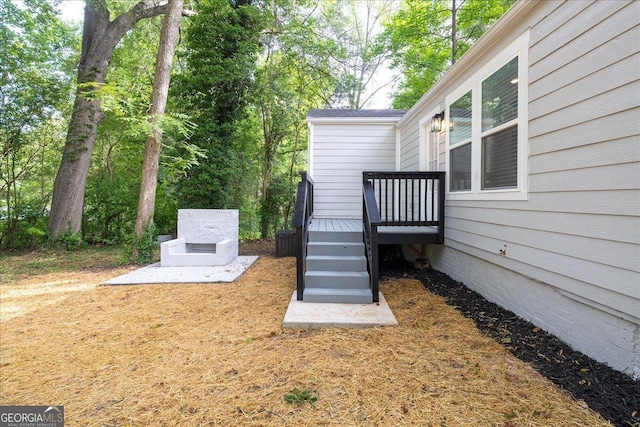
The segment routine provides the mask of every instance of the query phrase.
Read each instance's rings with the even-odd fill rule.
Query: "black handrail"
[[[298,185],[296,200],[293,219],[293,225],[296,230],[296,246],[297,268],[297,300],[302,301],[305,287],[304,282],[304,274],[306,270],[306,252],[309,232],[309,228],[313,215],[313,202],[314,182],[305,170],[304,171],[299,173],[301,177],[301,181]]]
[[[370,277],[370,287],[373,297],[373,302],[379,302],[378,281],[379,283],[378,258],[378,235],[377,228],[381,221],[372,184],[368,181],[363,181],[363,223],[364,239],[367,261],[367,267]]]

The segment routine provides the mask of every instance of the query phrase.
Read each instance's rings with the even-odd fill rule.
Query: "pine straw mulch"
[[[428,291],[444,298],[447,304],[454,307],[464,316],[474,321],[477,328],[484,334],[492,338],[519,359],[530,364],[534,369],[562,389],[566,390],[576,399],[584,402],[591,408],[615,425],[630,427],[640,427],[640,381],[597,361],[574,349],[558,338],[497,304],[488,301],[483,297],[463,284],[438,271],[430,269],[418,270],[403,260],[390,258],[383,261],[382,274],[387,277],[405,277],[419,280]]]
[[[399,323],[398,327],[357,330],[333,329],[292,331],[281,329],[282,320],[295,285],[295,259],[263,257],[233,284],[160,285],[93,287],[65,293],[66,298],[4,321],[0,326],[0,404],[64,405],[67,425],[106,426],[190,425],[230,425],[453,426],[462,425],[511,426],[596,426],[609,424],[580,401],[576,401],[488,337],[440,297],[425,291],[420,281],[410,278],[388,278],[380,286]],[[318,399],[313,403],[291,404],[283,398],[295,389],[309,392]],[[99,282],[86,276],[84,284],[93,285]],[[13,300],[2,298],[2,306]]]

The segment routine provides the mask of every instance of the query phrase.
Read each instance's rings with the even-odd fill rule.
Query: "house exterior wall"
[[[356,119],[328,121],[319,120],[311,121],[312,131],[311,131],[309,172],[314,182],[314,216],[320,218],[362,218],[362,171],[394,171],[396,164],[396,135],[395,120],[388,122],[368,121]]]
[[[399,123],[401,166],[402,170],[416,170],[422,151],[419,125],[438,111],[445,110],[447,97],[520,35],[528,30],[526,112],[527,173],[523,197],[517,200],[481,199],[447,193],[445,245],[429,248],[432,265],[497,303],[555,334],[580,351],[615,368],[640,377],[640,125],[640,32],[639,28],[640,2],[623,1],[607,2],[544,1],[516,3],[516,11],[509,13],[458,63]],[[440,147],[440,169],[447,170],[447,146],[443,132]],[[505,244],[508,248],[505,256],[498,254]]]

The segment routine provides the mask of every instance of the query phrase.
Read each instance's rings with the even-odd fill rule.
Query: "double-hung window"
[[[450,174],[450,191],[471,191],[471,172],[472,167],[471,158],[472,152],[471,148],[472,138],[472,91],[469,91],[453,102],[449,107],[449,118]]]
[[[482,82],[481,89],[482,102],[481,141],[481,190],[517,188],[518,138],[518,57],[515,57],[497,71]]]
[[[526,199],[527,124],[526,119],[526,70],[528,33],[519,38],[507,49],[460,86],[447,97],[446,119],[448,136],[447,146],[448,160],[448,194],[453,199]]]

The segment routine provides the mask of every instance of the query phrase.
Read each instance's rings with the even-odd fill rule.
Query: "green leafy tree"
[[[153,18],[142,22],[126,35],[114,51],[110,65],[111,69],[102,86],[92,95],[100,97],[104,117],[99,126],[87,181],[82,229],[85,239],[89,241],[116,244],[127,242],[134,231],[136,206],[140,184],[140,175],[134,172],[139,170],[143,159],[145,130],[147,125],[145,121],[153,79],[153,66],[159,38],[159,18]]]
[[[41,0],[26,1],[19,7],[10,0],[0,0],[0,37],[3,41],[0,53],[0,216],[0,247],[16,247],[32,245],[46,236],[46,209],[50,195],[52,174],[54,170],[52,163],[60,146],[65,116],[69,109],[69,96],[71,89],[71,80],[68,76],[74,59],[77,36],[76,30],[60,20],[51,5]]]
[[[183,0],[169,0],[168,6],[163,21],[156,63],[151,103],[149,114],[149,121],[152,126],[151,131],[147,133],[144,159],[142,169],[142,175],[136,220],[135,235],[136,243],[141,242],[154,229],[153,218],[154,212],[163,133],[162,127],[169,89],[174,53],[178,41],[183,4]],[[149,255],[143,255],[139,244],[133,244],[132,260],[143,259],[147,262]]]
[[[111,244],[129,243],[134,230],[141,177],[138,172],[143,161],[146,134],[153,128],[147,117],[153,82],[155,54],[160,36],[160,16],[141,22],[126,35],[114,51],[110,65],[110,71],[103,85],[92,94],[100,97],[104,118],[100,123],[87,181],[82,229],[83,238],[89,242],[99,242]],[[161,125],[163,131],[154,222],[159,233],[168,234],[176,229],[177,206],[175,200],[175,183],[188,167],[202,157],[201,153],[187,142],[194,126],[187,116],[169,111],[164,115]]]
[[[290,62],[291,57],[283,56],[273,38],[269,38],[267,42],[265,51],[260,66],[256,72],[256,82],[254,103],[259,112],[262,130],[259,160],[261,187],[260,209],[261,237],[265,238],[272,234],[280,216],[281,207],[286,206],[287,194],[286,186],[272,186],[274,179],[280,173],[277,169],[279,150],[290,136],[295,121],[299,119],[295,106],[297,99],[290,72],[293,66]]]
[[[191,138],[191,143],[199,147],[206,156],[206,160],[189,168],[184,176],[179,178],[177,195],[179,206],[185,208],[240,208],[243,204],[243,198],[255,177],[252,173],[252,159],[246,156],[252,151],[247,147],[247,133],[238,132],[240,125],[246,118],[245,109],[259,48],[259,39],[263,26],[260,11],[249,1],[203,0],[197,5],[197,15],[190,20],[185,36],[185,48],[178,59],[184,66],[172,87],[172,92],[179,107],[190,115],[198,126]]]
[[[388,84],[393,83],[394,77],[388,81],[379,83],[375,81],[378,72],[385,67],[388,59],[388,52],[381,45],[377,36],[382,28],[382,23],[388,20],[393,10],[393,1],[379,0],[335,0],[320,2],[320,15],[316,25],[316,32],[327,41],[321,45],[327,49],[324,53],[329,59],[329,72],[336,78],[333,99],[333,106],[357,109],[365,107],[369,100],[379,91],[384,89]]]
[[[404,77],[393,103],[394,108],[410,108],[442,75],[446,70],[471,47],[493,23],[505,13],[515,0],[435,0],[426,2],[421,0],[407,0],[386,25],[386,28],[380,39],[391,53],[393,67],[401,71]]]
[[[111,60],[114,50],[124,37],[139,21],[163,14],[167,7],[166,0],[146,0],[138,2],[112,20],[106,0],[86,0],[85,5],[82,45],[77,77],[78,89],[76,94],[62,158],[54,184],[49,222],[51,237],[55,238],[60,234],[66,232],[76,233],[80,231],[87,177],[98,131],[98,125],[105,115],[101,105],[101,97],[95,92],[101,89],[105,82],[108,65]]]
[[[316,30],[322,19],[317,2],[301,2],[275,1],[262,5],[266,23],[260,42],[263,48],[255,75],[255,80],[248,110],[259,130],[256,147],[257,167],[259,171],[257,189],[259,208],[260,237],[271,237],[278,229],[288,227],[295,196],[297,170],[304,168],[304,160],[300,153],[306,149],[306,116],[309,109],[329,105],[335,97],[336,79],[330,68],[330,46],[333,41],[320,35]]]

